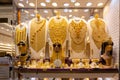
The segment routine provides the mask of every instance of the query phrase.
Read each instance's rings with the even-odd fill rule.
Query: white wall
[[[120,13],[119,8],[119,3],[120,5],[119,0],[110,0],[110,1],[105,7],[103,13],[103,18],[105,19],[107,26],[109,30],[109,32],[113,40],[114,44],[113,50],[114,48],[113,53],[114,51],[113,55],[115,60],[115,62],[119,63],[119,31],[120,29],[119,28],[120,24],[119,26],[120,22],[120,20],[119,11]]]

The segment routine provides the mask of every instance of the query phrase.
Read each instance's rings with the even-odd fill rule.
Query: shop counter
[[[118,76],[119,72],[119,70],[114,68],[104,69],[95,68],[91,69],[86,69],[82,68],[78,69],[63,69],[59,68],[51,69],[43,69],[29,68],[16,68],[14,69],[16,73],[17,73],[19,78],[22,77],[30,77],[45,78],[86,78],[84,77],[92,78],[103,77],[101,78],[107,77],[111,77]]]

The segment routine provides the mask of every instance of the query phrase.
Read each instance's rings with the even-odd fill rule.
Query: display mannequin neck
[[[57,19],[60,19],[60,12],[57,11],[56,14]]]
[[[23,28],[23,23],[20,23],[20,28]]]
[[[96,19],[100,18],[99,17],[98,13],[97,15],[96,13],[94,17],[96,18],[94,19]]]
[[[96,21],[95,22],[97,27],[99,28],[100,23],[99,22],[98,17],[99,19],[99,15],[97,14],[95,14],[95,19]]]
[[[40,21],[40,14],[36,14],[37,21]]]

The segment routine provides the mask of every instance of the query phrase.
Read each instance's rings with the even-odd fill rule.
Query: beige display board
[[[34,18],[30,21],[30,25],[28,26],[30,26],[29,33],[29,40],[30,44],[31,56],[33,59],[39,59],[44,56],[43,49],[45,47],[46,37],[45,39],[46,35],[46,19],[41,17],[36,17],[38,18]]]

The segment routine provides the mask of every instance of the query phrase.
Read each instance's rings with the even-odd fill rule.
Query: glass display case
[[[102,78],[111,77],[116,80],[118,79],[118,75],[119,69],[118,70],[119,62],[119,54],[119,50],[119,46],[117,42],[118,40],[119,34],[115,35],[111,34],[113,33],[112,28],[108,26],[112,23],[114,24],[111,25],[116,27],[115,29],[119,28],[119,26],[115,24],[117,22],[111,21],[112,19],[107,15],[110,15],[109,11],[110,12],[115,11],[109,8],[114,6],[111,5],[115,3],[117,3],[115,12],[119,12],[118,8],[119,2],[120,1],[114,0],[116,1],[110,0],[105,0],[100,2],[100,0],[97,2],[94,0],[90,2],[87,1],[69,0],[62,1],[58,0],[45,0],[47,1],[41,0],[13,0],[14,9],[15,29],[14,31],[15,35],[14,40],[15,38],[15,48],[16,50],[14,64],[14,71],[18,74],[18,78],[21,79],[21,77],[25,77],[48,78],[73,78],[77,78],[82,79],[87,78],[90,80],[94,78],[96,80],[100,77]],[[114,15],[116,13],[113,13],[113,16],[114,16],[118,19],[119,14]],[[115,58],[117,54],[117,58],[115,60]],[[107,21],[107,19],[111,19],[109,20]],[[107,10],[110,9],[110,11]]]

